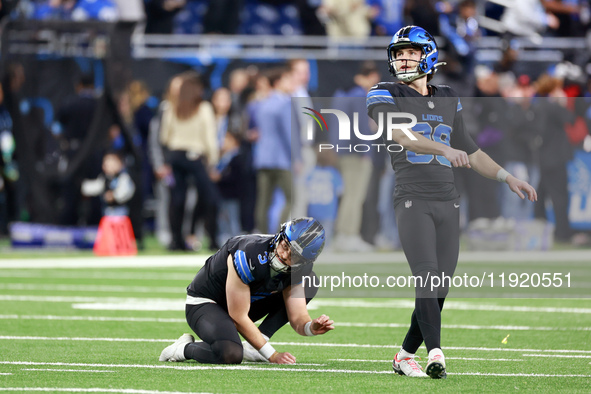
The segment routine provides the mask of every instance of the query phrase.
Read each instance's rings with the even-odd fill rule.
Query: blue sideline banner
[[[591,230],[591,153],[577,150],[572,161],[568,165],[569,216],[569,220],[572,228],[578,230]]]

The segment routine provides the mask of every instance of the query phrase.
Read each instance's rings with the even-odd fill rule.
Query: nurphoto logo
[[[394,128],[400,130],[412,140],[416,141],[417,139],[410,130],[417,124],[417,117],[411,113],[399,112],[378,113],[378,127],[376,132],[368,131],[369,125],[365,125],[365,130],[360,131],[359,118],[359,113],[354,111],[352,124],[348,114],[340,110],[334,109],[321,109],[318,111],[308,107],[302,107],[311,112],[302,112],[310,117],[307,126],[306,138],[312,142],[314,139],[314,124],[317,124],[320,129],[329,132],[328,125],[325,118],[322,114],[330,114],[337,117],[338,125],[338,129],[337,134],[339,143],[336,144],[326,143],[319,144],[319,151],[328,150],[356,152],[367,152],[373,149],[380,150],[385,149],[389,152],[401,152],[404,148],[400,145],[396,143],[389,144],[385,143],[352,144],[340,143],[350,141],[352,136],[351,130],[359,140],[371,142],[382,139],[385,128],[386,132],[386,141],[393,141],[392,132]],[[329,133],[335,133],[331,129]]]

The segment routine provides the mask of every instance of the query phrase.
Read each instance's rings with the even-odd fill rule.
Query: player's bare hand
[[[281,364],[293,364],[296,362],[296,358],[294,356],[287,352],[279,353],[280,352],[276,352],[270,357],[269,361],[272,363]]]
[[[324,334],[329,331],[334,329],[334,321],[324,314],[317,318],[312,320],[311,328],[312,334],[319,335]]]
[[[465,152],[460,150],[454,149],[450,147],[444,155],[445,158],[449,160],[453,167],[462,167],[471,168],[468,157],[468,154]]]
[[[514,176],[509,175],[506,180],[507,183],[510,189],[518,195],[521,199],[525,199],[527,194],[527,199],[533,202],[537,200],[537,193],[535,189],[530,185],[526,182],[514,177]]]

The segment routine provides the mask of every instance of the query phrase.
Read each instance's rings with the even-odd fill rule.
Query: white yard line
[[[511,306],[491,304],[479,304],[470,302],[456,301],[450,300],[445,302],[445,310],[485,311],[520,312],[564,313],[591,314],[591,308],[546,307]],[[414,308],[414,301],[408,300],[394,300],[370,301],[359,299],[355,300],[347,299],[314,299],[309,303],[316,308],[327,307],[342,307],[349,308],[353,307],[370,308]]]
[[[172,256],[141,256],[111,257],[61,258],[18,259],[6,259],[0,260],[0,268],[8,269],[9,268],[21,269],[25,268],[34,269],[75,268],[138,268],[161,267],[192,267],[197,268],[201,267],[209,256],[192,254],[194,255]]]
[[[71,304],[73,309],[86,310],[117,311],[164,311],[173,311],[184,312],[185,308],[185,299],[177,301],[167,301],[149,302],[137,301],[139,302],[121,303],[117,302],[113,303],[96,302]]]
[[[448,375],[469,376],[483,376],[506,377],[555,377],[566,378],[570,377],[583,378],[591,378],[591,375],[564,374],[541,374],[533,373],[529,374],[525,373],[492,373],[470,372],[464,373],[448,373]]]
[[[166,272],[158,273],[138,271],[139,272],[116,272],[95,270],[75,271],[53,270],[55,271],[43,270],[0,270],[0,277],[21,278],[41,278],[64,279],[104,279],[127,280],[151,280],[160,281],[164,280],[171,281],[179,281],[190,282],[199,268],[195,267],[194,273],[172,273]]]
[[[178,392],[150,390],[126,389],[98,388],[59,388],[37,387],[10,387],[4,388],[0,387],[0,391],[16,391],[51,392],[78,392],[101,393],[112,393],[135,394],[207,394],[205,393],[183,392]]]
[[[296,372],[342,373],[379,374],[391,374],[391,371],[370,371],[339,369],[322,369],[296,368],[299,364],[280,366],[281,365],[263,364],[269,366],[233,365],[203,365],[191,363],[186,364],[176,363],[148,364],[116,364],[74,363],[52,362],[11,361],[0,361],[0,364],[11,365],[28,365],[51,366],[82,367],[119,368],[163,369],[186,370],[235,370],[258,371],[273,371]]]
[[[64,296],[14,295],[0,295],[0,301],[43,302],[67,302],[76,303],[72,306],[76,309],[105,310],[123,310],[184,311],[185,307],[184,298],[151,298],[117,297]],[[459,301],[448,301],[445,306],[446,310],[483,311],[516,312],[555,313],[584,314],[591,314],[591,308],[545,307],[512,306],[489,304],[481,304]],[[363,308],[410,309],[414,308],[414,301],[406,300],[393,300],[375,301],[340,299],[320,299],[311,301],[308,309],[318,309],[324,307],[342,307],[346,308],[357,307]]]
[[[202,266],[209,255],[190,254],[179,256],[164,255],[160,256],[101,257],[50,258],[8,259],[0,260],[0,268],[13,268],[17,269],[30,268],[40,269],[65,268],[104,268],[115,267],[119,268],[134,267],[197,267]],[[505,261],[538,264],[542,262],[552,262],[556,261],[569,262],[587,262],[590,254],[585,250],[570,250],[568,251],[547,251],[537,252],[533,251],[515,252],[474,252],[468,251],[460,253],[459,262],[494,262]],[[359,264],[360,259],[367,263],[407,264],[404,252],[392,252],[390,253],[372,253],[354,254],[324,253],[318,260],[316,264],[337,264],[341,265],[350,264]]]
[[[180,318],[158,318],[136,317],[121,317],[99,316],[65,316],[43,315],[0,315],[0,320],[45,320],[68,321],[76,321],[133,322],[178,323],[185,323],[187,320]],[[445,323],[442,327],[448,329],[487,330],[537,331],[591,331],[591,327],[537,327],[531,326],[475,325],[447,325]],[[408,323],[367,323],[345,322],[337,322],[334,326],[343,327],[376,328],[408,328]]]
[[[93,364],[71,363],[61,363],[57,362],[53,363],[36,362],[14,361],[10,362],[6,361],[0,361],[0,364],[17,365],[37,365],[60,366],[82,366],[112,368],[131,368],[154,369],[196,370],[220,370],[265,371],[297,372],[314,373],[334,373],[357,374],[393,374],[393,371],[377,371],[359,370],[337,369],[321,369],[295,368],[291,366],[282,367],[278,366],[261,367],[238,365],[170,365],[114,364]],[[517,373],[517,374],[468,372],[464,373],[449,373],[453,375],[478,376],[529,377],[568,377],[591,378],[591,375],[569,374],[535,374]]]
[[[137,342],[160,343],[172,343],[177,339],[162,339],[140,338],[112,338],[104,337],[100,338],[80,337],[52,337],[30,336],[0,336],[0,340],[23,340],[62,341],[117,342]],[[591,350],[552,349],[526,349],[504,348],[468,347],[458,347],[446,346],[444,350],[461,350],[515,352],[523,352],[534,353],[538,352],[559,353],[574,353],[591,354]],[[364,348],[376,348],[399,349],[401,345],[385,345],[363,344],[350,343],[344,344],[339,343],[295,342],[282,342],[272,341],[272,345],[289,346],[316,347],[341,347]]]
[[[11,290],[27,290],[36,292],[41,290],[46,291],[82,292],[108,292],[131,293],[151,293],[155,294],[166,293],[181,295],[186,294],[186,289],[180,286],[176,287],[160,287],[138,286],[125,286],[103,285],[75,285],[53,284],[46,284],[0,283],[0,290],[4,289]]]
[[[442,324],[442,328],[453,329],[482,330],[496,330],[533,331],[591,331],[591,327],[546,327],[498,325],[452,325]],[[334,324],[335,326],[350,327],[375,328],[408,328],[409,324],[407,323],[361,323],[339,322]]]
[[[143,322],[166,323],[186,323],[186,319],[178,318],[154,318],[132,317],[119,317],[97,316],[64,316],[42,315],[0,315],[0,320],[13,320],[17,319],[28,320],[46,320],[69,321],[93,321],[116,322]]]
[[[526,361],[523,359],[506,359],[484,358],[476,358],[454,357],[447,357],[446,355],[445,360],[450,360],[473,361],[488,361],[511,362],[517,362]],[[349,362],[358,362],[379,363],[392,363],[392,359],[384,360],[357,359],[330,359],[330,361]]]
[[[57,341],[77,341],[100,342],[154,342],[161,343],[174,342],[176,339],[156,339],[134,338],[99,338],[77,337],[51,337],[29,336],[0,336],[0,340],[41,340],[48,341],[52,340]]]
[[[114,373],[117,371],[103,370],[91,370],[69,369],[61,369],[41,368],[23,368],[22,371],[41,371],[62,372],[78,372],[99,373]]]
[[[93,303],[104,303],[123,304],[127,303],[131,305],[136,304],[141,304],[160,303],[164,304],[171,303],[176,304],[180,303],[182,306],[182,310],[184,310],[185,300],[186,295],[181,298],[145,298],[123,297],[102,297],[80,296],[50,296],[28,295],[0,295],[0,301],[12,301],[35,302],[48,302]]]
[[[551,358],[555,357],[558,358],[576,358],[591,359],[591,355],[587,356],[588,355],[559,355],[555,354],[551,355],[537,354],[523,354],[523,356],[528,357],[544,357]]]

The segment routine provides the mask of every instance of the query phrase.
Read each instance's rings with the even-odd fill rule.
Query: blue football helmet
[[[322,251],[325,243],[325,232],[322,226],[316,219],[305,217],[292,220],[282,224],[280,231],[276,235],[272,243],[272,250],[269,255],[271,268],[278,273],[289,272],[294,272],[300,269],[305,265],[313,263]],[[286,240],[290,246],[291,252],[291,265],[289,266],[282,261],[276,254],[276,249],[281,240]]]
[[[388,47],[388,64],[390,73],[402,81],[409,83],[424,75],[428,75],[428,81],[432,78],[436,71],[436,67],[447,63],[438,63],[438,50],[437,45],[432,35],[424,29],[420,27],[411,25],[401,28],[393,37]],[[408,71],[399,71],[396,66],[396,50],[409,47],[414,47],[422,50],[422,55],[415,68]]]

